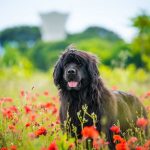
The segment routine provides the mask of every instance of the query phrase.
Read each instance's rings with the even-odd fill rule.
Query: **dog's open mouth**
[[[69,83],[68,81],[68,85],[70,88],[74,88],[78,86],[78,82],[76,81],[70,81]]]

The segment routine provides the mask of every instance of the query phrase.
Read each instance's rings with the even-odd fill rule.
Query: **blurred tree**
[[[1,65],[6,67],[10,67],[14,65],[19,65],[20,55],[19,51],[18,50],[18,49],[10,47],[8,44],[6,47],[5,45],[5,51],[3,56],[2,57],[2,61]]]
[[[137,28],[138,32],[137,36],[134,38],[131,44],[131,48],[133,51],[133,57],[134,55],[133,59],[136,63],[138,66],[139,67],[146,67],[149,71],[150,69],[150,60],[149,62],[150,58],[150,16],[144,12],[141,13],[141,14],[136,17],[132,19],[133,25],[133,27]]]
[[[36,42],[36,41],[41,39],[41,35],[38,27],[32,26],[18,26],[20,27],[15,27],[6,29],[0,32],[0,41],[2,45],[3,45],[7,43],[16,43],[18,44],[23,43],[27,43],[29,46],[33,44],[32,43]]]
[[[66,42],[68,41],[52,42],[46,43],[39,41],[39,43],[38,41],[32,49],[31,47],[31,52],[30,50],[28,54],[30,59],[31,60],[35,67],[41,70],[46,71],[51,67],[53,67],[60,54],[61,51],[65,51],[63,50],[70,44]]]
[[[93,26],[94,27],[90,27],[88,28],[84,31],[80,33],[74,34],[70,34],[68,35],[68,39],[73,42],[80,40],[82,40],[94,38],[98,38],[106,40],[113,42],[120,41],[122,40],[117,34],[107,29],[101,27]]]

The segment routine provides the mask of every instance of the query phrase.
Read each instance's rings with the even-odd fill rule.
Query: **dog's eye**
[[[66,64],[64,64],[65,69],[68,65],[67,62]]]
[[[77,66],[81,67],[82,65],[82,63],[78,63]]]

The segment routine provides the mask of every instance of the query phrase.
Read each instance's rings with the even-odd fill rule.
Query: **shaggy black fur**
[[[55,84],[58,88],[60,97],[61,104],[60,111],[60,118],[62,126],[67,119],[67,111],[71,119],[69,131],[73,129],[72,128],[72,124],[77,127],[78,138],[81,138],[81,125],[79,120],[77,116],[77,112],[78,112],[82,109],[82,105],[86,104],[88,107],[88,113],[96,113],[97,117],[96,127],[98,131],[102,131],[105,133],[110,144],[109,146],[111,150],[115,147],[112,140],[112,132],[110,131],[110,127],[115,124],[119,119],[121,131],[124,132],[131,126],[127,120],[131,121],[136,122],[137,116],[141,116],[141,114],[146,118],[147,118],[145,109],[138,99],[134,96],[120,91],[109,91],[104,85],[98,71],[97,64],[97,59],[95,56],[85,52],[77,50],[74,48],[69,47],[61,56],[56,64],[53,75]],[[93,121],[90,117],[86,116],[84,117],[89,121],[84,124],[84,126],[93,126]],[[77,83],[70,86],[69,82],[73,81]],[[71,131],[71,136],[75,136],[73,132]],[[106,120],[105,124],[102,120]]]

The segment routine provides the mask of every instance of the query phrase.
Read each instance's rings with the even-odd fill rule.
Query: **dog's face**
[[[86,68],[86,64],[84,64],[78,60],[74,59],[75,60],[71,60],[70,62],[66,60],[66,61],[63,66],[63,77],[64,83],[67,89],[70,90],[81,90],[79,89],[83,88],[88,85],[89,79],[88,81],[89,77],[89,74]]]
[[[56,85],[57,86],[61,89],[65,89],[69,91],[74,90],[78,91],[79,90],[84,89],[88,86],[93,83],[94,80],[98,78],[99,73],[96,64],[96,57],[85,52],[81,51],[70,51],[72,50],[65,52],[60,58],[57,63],[55,67],[53,77],[54,75],[54,81]]]

